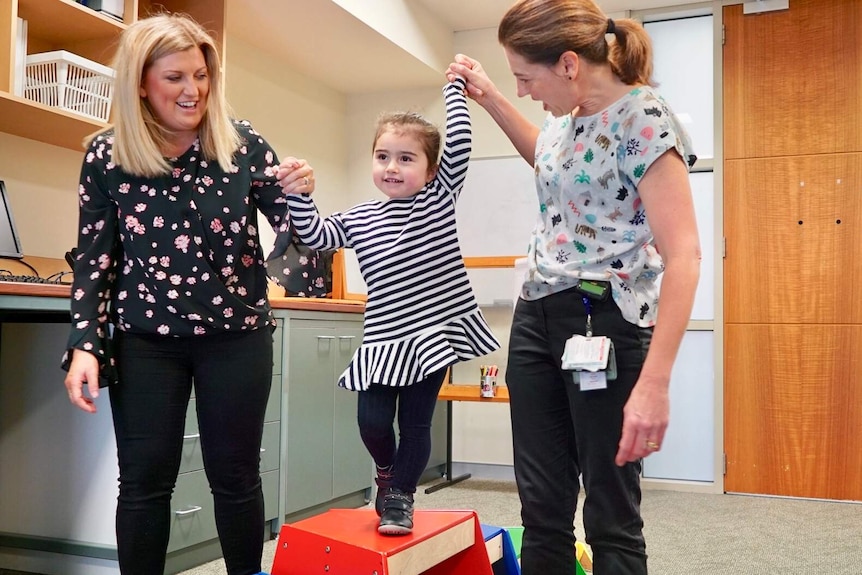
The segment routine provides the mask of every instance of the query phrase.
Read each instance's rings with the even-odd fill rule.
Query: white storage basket
[[[113,91],[114,69],[66,51],[61,50],[37,54],[28,55],[26,59],[24,97],[52,106],[104,122],[109,119]]]

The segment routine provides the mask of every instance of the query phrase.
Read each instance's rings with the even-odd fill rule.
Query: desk
[[[504,386],[497,386],[495,397],[481,397],[479,384],[467,385],[444,383],[438,395],[438,400],[447,402],[447,425],[446,434],[447,438],[445,476],[444,480],[425,489],[425,493],[429,494],[469,478],[472,474],[465,474],[452,478],[452,434],[453,424],[452,401],[473,401],[483,403],[509,403],[508,387]]]

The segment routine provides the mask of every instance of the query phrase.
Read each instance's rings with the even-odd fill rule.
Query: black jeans
[[[260,572],[264,527],[264,514],[259,465],[264,415],[272,379],[273,343],[271,329],[265,328],[246,333],[180,338],[115,333],[119,383],[109,389],[117,446],[120,476],[116,523],[119,564],[122,575],[162,575],[172,520],[171,498],[180,465],[187,405],[194,385],[203,461],[213,496],[216,524],[228,574],[249,575]]]
[[[433,373],[420,382],[405,387],[394,387],[373,383],[367,390],[359,392],[358,405],[358,422],[361,438],[376,464],[381,468],[394,464],[392,487],[407,493],[414,493],[430,457],[431,447],[431,422],[437,401],[437,397],[445,376],[446,368]],[[394,427],[397,406],[399,437],[397,448]]]
[[[534,301],[519,300],[516,306],[510,340],[506,379],[509,386],[515,473],[522,506],[523,535],[522,548],[522,571],[524,575],[569,575],[575,572],[573,527],[581,474],[586,494],[583,512],[586,541],[592,548],[595,573],[618,575],[646,575],[647,563],[640,511],[640,461],[619,468],[614,461],[622,431],[623,407],[639,375],[653,330],[640,328],[626,321],[611,298],[603,302],[591,302],[593,334],[611,337],[616,351],[618,377],[604,390],[582,392],[572,381],[571,373],[561,369],[561,358],[566,340],[574,334],[585,334],[585,307],[581,295],[572,289]]]

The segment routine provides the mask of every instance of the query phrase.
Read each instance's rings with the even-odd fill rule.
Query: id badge
[[[605,389],[608,381],[614,381],[617,377],[617,367],[614,348],[612,340],[605,336],[586,337],[579,335],[573,335],[566,343],[561,365],[563,369],[572,371],[573,381],[584,391],[599,389]]]

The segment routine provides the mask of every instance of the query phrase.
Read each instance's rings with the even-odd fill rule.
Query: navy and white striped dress
[[[352,390],[365,390],[372,384],[404,386],[419,382],[432,373],[455,363],[488,354],[499,347],[476,302],[464,265],[457,237],[455,206],[466,175],[471,149],[471,124],[462,82],[457,80],[443,88],[447,112],[447,126],[443,154],[437,176],[413,197],[366,202],[326,218],[321,218],[311,198],[292,194],[287,197],[294,230],[306,245],[318,249],[351,248],[355,250],[362,275],[368,288],[363,341],[339,381],[339,385]]]

